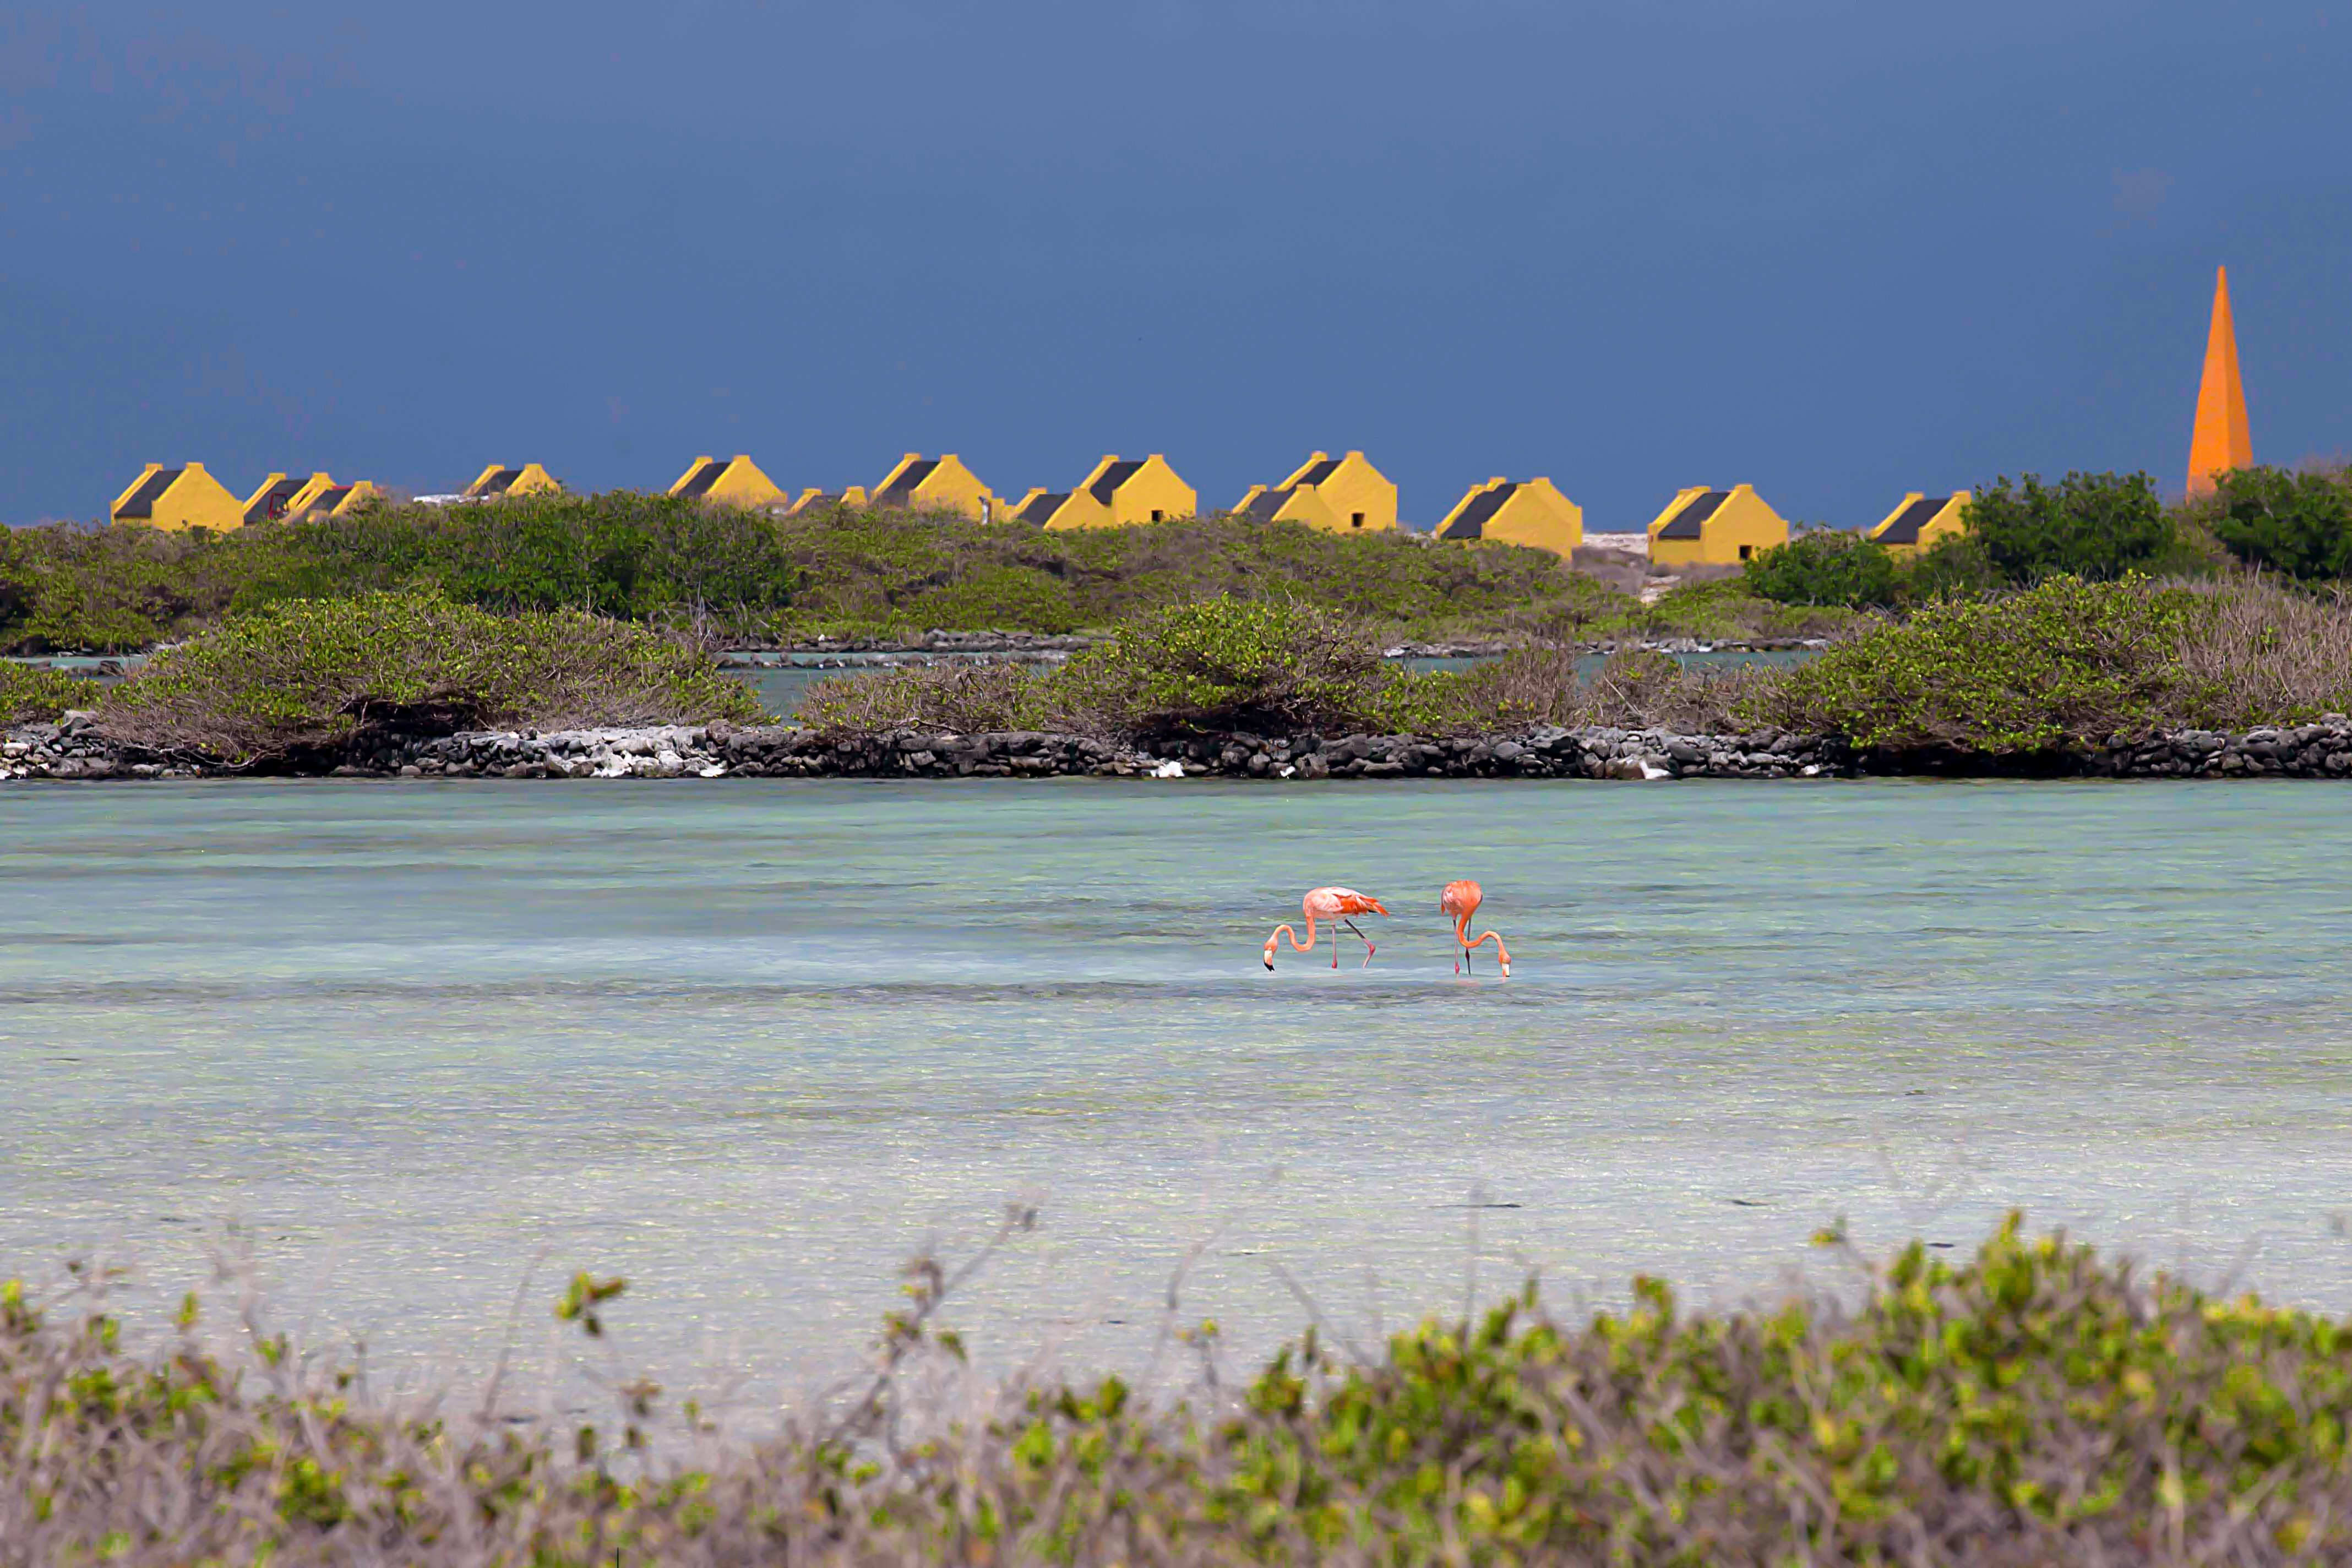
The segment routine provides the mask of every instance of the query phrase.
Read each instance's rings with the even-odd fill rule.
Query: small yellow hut
[[[1651,561],[1664,566],[1737,564],[1789,541],[1788,524],[1748,484],[1742,484],[1724,491],[1702,486],[1684,489],[1648,528]]]
[[[1123,525],[1192,517],[1197,511],[1197,492],[1183,481],[1159,453],[1133,461],[1107,454],[1082,482],[1078,489],[1100,504],[1104,523]],[[1089,521],[1074,521],[1053,526],[1090,526]]]
[[[1350,451],[1337,460],[1318,450],[1277,487],[1255,487],[1234,510],[1248,513],[1263,494],[1291,491],[1310,487],[1332,521],[1314,524],[1346,531],[1395,528],[1398,510],[1398,488],[1369,462],[1361,451]]]
[[[747,455],[739,455],[729,460],[699,456],[669,489],[669,496],[752,508],[786,504],[790,499]]]
[[[118,496],[109,510],[111,522],[134,522],[171,531],[200,527],[227,531],[243,523],[244,505],[198,462],[189,462],[177,468],[148,463],[138,479]]]
[[[1263,485],[1253,486],[1234,510],[1234,515],[1263,522],[1293,521],[1332,531],[1343,531],[1343,524],[1313,484],[1298,484],[1272,489]]]
[[[288,514],[289,502],[304,488],[307,481],[280,472],[272,472],[243,504],[242,521],[247,524],[284,519]]]
[[[499,499],[538,492],[560,492],[564,487],[539,463],[531,462],[518,468],[509,468],[494,464],[485,469],[463,492],[466,499],[478,500]]]
[[[1972,498],[1971,491],[1963,490],[1941,497],[1929,497],[1921,492],[1908,492],[1890,514],[1864,536],[1899,554],[1917,554],[1931,547],[1938,539],[1965,532],[1965,511]]]
[[[1053,531],[1111,526],[1115,521],[1110,509],[1086,487],[1072,492],[1051,492],[1035,488],[1005,510],[1006,520]]]
[[[907,453],[873,491],[872,506],[919,510],[957,511],[977,519],[986,514],[995,504],[992,492],[952,453],[929,459],[917,453]]]
[[[373,483],[364,480],[339,485],[325,472],[316,472],[288,502],[285,516],[296,520],[322,516],[348,516],[367,501],[383,494]]]
[[[1517,483],[1497,477],[1472,488],[1439,524],[1434,536],[1444,540],[1484,540],[1533,546],[1567,557],[1583,542],[1582,510],[1562,494],[1547,477]]]
[[[806,512],[837,507],[863,508],[868,505],[867,493],[863,486],[850,486],[838,492],[830,492],[813,487],[804,489],[787,509],[786,515],[794,516]]]

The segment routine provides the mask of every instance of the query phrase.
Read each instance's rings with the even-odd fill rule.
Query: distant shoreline
[[[429,738],[379,737],[346,750],[239,767],[141,751],[109,741],[89,716],[75,714],[59,722],[20,726],[0,734],[0,781],[123,781],[252,776],[373,779],[789,778],[924,779],[1086,777],[1152,780],[1210,777],[1277,783],[1331,779],[1478,778],[1571,781],[1771,780],[1869,777],[2352,779],[2352,720],[2227,731],[2180,729],[2084,752],[1992,754],[1943,749],[1859,752],[1840,740],[1768,730],[1748,734],[1682,734],[1662,730],[1538,727],[1480,736],[1365,735],[1216,736],[1134,745],[1080,735],[1030,731],[969,733],[911,730],[843,735],[791,726],[685,726],[557,731],[485,731]]]

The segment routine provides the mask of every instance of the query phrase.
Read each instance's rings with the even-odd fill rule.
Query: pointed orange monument
[[[2217,280],[2207,349],[2197,406],[2186,489],[2190,497],[2212,493],[2218,473],[2251,466],[2252,457],[2246,408],[2241,379],[2227,283],[2226,268],[2217,268]]]

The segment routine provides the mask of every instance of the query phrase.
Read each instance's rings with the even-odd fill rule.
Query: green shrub
[[[924,592],[897,612],[912,629],[984,630],[1065,635],[1077,630],[1081,622],[1069,587],[1059,577],[1029,565],[984,566],[947,584]]]
[[[2217,486],[2220,513],[2212,524],[2214,533],[2237,559],[2303,580],[2335,580],[2352,577],[2352,483],[2347,474],[2295,473],[2268,467],[2256,467],[2221,475]]]
[[[1994,593],[2009,585],[1981,541],[1966,532],[1941,536],[1911,561],[1904,586],[1906,599],[1916,602],[1939,598],[1975,598]]]
[[[1891,551],[1858,533],[1842,530],[1820,529],[1799,534],[1789,542],[1751,558],[1744,567],[1745,585],[1755,595],[1783,604],[1868,608],[1895,605],[1902,588],[1902,574]]]
[[[1218,1326],[1171,1319],[1162,1333],[1205,1368],[1171,1397],[1150,1398],[1117,1376],[1058,1373],[992,1387],[970,1375],[942,1309],[963,1274],[919,1259],[863,1395],[754,1445],[668,1418],[651,1383],[620,1384],[616,1434],[387,1412],[357,1379],[254,1322],[254,1350],[227,1357],[205,1346],[192,1294],[172,1331],[137,1337],[84,1300],[43,1311],[14,1280],[0,1289],[0,1537],[24,1563],[401,1563],[419,1568],[758,1563],[1974,1563],[2329,1564],[2352,1558],[2352,1327],[2318,1313],[2211,1295],[2059,1237],[2028,1238],[2014,1215],[1968,1260],[1950,1265],[1916,1242],[1879,1267],[1846,1249],[1866,1287],[1851,1305],[1792,1295],[1744,1310],[1690,1310],[1664,1280],[1637,1277],[1626,1305],[1570,1320],[1549,1315],[1533,1288],[1483,1316],[1424,1321],[1362,1347],[1310,1330],[1250,1375],[1222,1375]],[[627,1281],[580,1275],[555,1311],[607,1347]]]
[[[2174,530],[2148,475],[2070,472],[2054,486],[2044,486],[2037,476],[2029,473],[2013,484],[2006,476],[1979,489],[1964,512],[1968,532],[1994,567],[2011,584],[2029,584],[2059,574],[2102,582],[2165,566],[2176,547]]]
[[[748,689],[721,673],[709,657],[638,627],[573,612],[536,613],[503,617],[427,593],[326,601],[287,601],[226,622],[163,654],[109,693],[100,710],[103,729],[131,744],[242,762],[338,748],[374,733],[428,734],[491,727],[561,728],[758,720],[761,710]]]
[[[94,710],[105,689],[100,682],[59,671],[31,668],[11,662],[0,662],[0,727],[55,720],[68,710]]]
[[[2064,576],[2004,598],[1930,603],[1905,623],[1871,632],[1790,673],[1779,689],[1779,720],[1795,729],[1843,735],[1860,746],[1901,750],[1944,745],[1989,754],[2041,752],[2146,730],[2164,716],[2178,690],[2178,648],[2201,610],[2200,601],[2182,590],[2156,588],[2142,579],[2099,584]]]

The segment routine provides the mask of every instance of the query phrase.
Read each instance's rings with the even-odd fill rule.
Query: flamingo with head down
[[[1474,940],[1469,936],[1468,926],[1483,900],[1483,889],[1475,880],[1461,879],[1447,883],[1442,895],[1441,913],[1455,917],[1457,943],[1463,952],[1456,964],[1456,973],[1464,973],[1468,965],[1472,950],[1491,939],[1496,944],[1503,978],[1510,975],[1510,958],[1500,934],[1493,930],[1486,931]]]
[[[1307,933],[1303,942],[1289,923],[1279,925],[1265,942],[1262,955],[1265,967],[1271,972],[1277,945],[1286,933],[1294,952],[1312,952],[1318,944],[1318,921],[1332,924],[1333,968],[1339,967],[1339,925],[1344,925],[1366,942],[1365,966],[1377,949],[1349,917],[1376,913],[1384,916],[1390,913],[1379,900],[1347,888],[1323,887],[1308,890],[1302,899],[1302,910],[1307,921]]]

